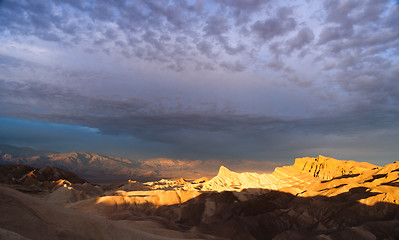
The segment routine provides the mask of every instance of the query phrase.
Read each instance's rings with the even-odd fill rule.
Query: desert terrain
[[[234,172],[221,165],[218,174],[211,178],[205,177],[194,179],[163,179],[155,181],[139,181],[132,179],[122,182],[104,185],[92,184],[72,172],[51,166],[36,168],[23,165],[1,165],[0,208],[0,239],[276,239],[399,239],[399,161],[382,167],[368,163],[342,160],[319,156],[294,159],[293,165],[278,167],[272,173]]]

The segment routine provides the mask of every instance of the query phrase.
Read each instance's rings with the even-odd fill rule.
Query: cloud
[[[335,40],[339,41],[336,45],[344,43],[344,46],[339,49],[343,50],[349,48],[354,48],[387,43],[395,40],[392,31],[393,29],[390,20],[392,12],[391,13],[387,12],[387,5],[391,5],[389,1],[341,1],[335,0],[333,1],[326,1],[324,4],[325,10],[327,14],[325,19],[324,26],[320,34],[318,43],[322,45]],[[397,6],[388,7],[392,11],[398,11]]]
[[[215,3],[210,2],[204,3],[200,1],[192,3],[184,1],[139,2],[132,4],[125,2],[108,2],[94,1],[89,4],[78,4],[67,1],[55,1],[47,3],[13,3],[9,1],[5,1],[0,9],[5,24],[0,28],[3,32],[14,31],[14,39],[22,36],[35,37],[44,41],[59,43],[66,46],[83,46],[86,52],[96,54],[103,52],[110,56],[119,55],[129,58],[136,58],[151,62],[161,63],[165,68],[180,71],[194,65],[199,66],[191,56],[204,53],[203,43],[208,42],[217,48],[215,52],[223,54],[212,55],[213,60],[219,62],[214,66],[220,66],[227,61],[229,56],[243,54],[247,54],[250,50],[244,42],[231,41],[231,35],[237,34],[239,30],[231,24],[252,24],[251,16],[268,4],[268,1],[259,1],[255,0],[242,3],[219,2]],[[280,8],[277,18],[265,23],[272,27],[273,22],[285,17],[284,8]],[[287,28],[287,24],[283,24],[275,29],[278,35]],[[22,20],[14,16],[25,16]],[[220,69],[228,70],[233,68],[224,67]],[[284,20],[293,23],[292,18]],[[183,42],[178,40],[183,38],[187,39]],[[230,22],[229,17],[236,19]],[[209,53],[204,54],[209,57]]]
[[[204,28],[203,29],[204,32],[206,36],[217,37],[229,31],[230,28],[227,20],[219,16],[213,16],[209,18],[208,19]]]
[[[245,67],[241,62],[237,61],[232,63],[230,62],[221,62],[220,65],[222,67],[233,72],[240,72],[245,70]]]
[[[303,27],[302,29],[298,31],[296,35],[292,38],[282,43],[276,42],[273,43],[269,45],[269,50],[273,53],[278,57],[280,55],[285,55],[289,56],[293,52],[297,50],[301,50],[306,46],[313,42],[314,38],[315,38],[312,30],[307,27]],[[302,58],[311,50],[309,49],[305,50],[304,50],[298,55]],[[269,65],[275,69],[275,64]]]
[[[216,54],[212,52],[213,47],[211,43],[208,41],[203,40],[197,44],[197,48],[200,52],[208,57],[208,58],[212,59],[212,58],[216,57]]]
[[[321,115],[309,118],[280,118],[264,115],[256,115],[236,113],[228,110],[212,110],[202,111],[194,109],[181,111],[177,109],[163,110],[160,106],[146,100],[138,98],[120,99],[82,94],[78,91],[40,83],[13,83],[0,81],[1,92],[0,97],[1,110],[0,115],[35,121],[53,122],[66,124],[70,126],[86,126],[100,131],[95,135],[82,131],[75,133],[82,139],[91,139],[92,144],[80,143],[79,148],[85,146],[92,151],[102,152],[106,149],[113,154],[112,147],[126,156],[142,156],[202,159],[216,158],[221,159],[236,159],[244,158],[283,161],[305,154],[310,155],[324,153],[335,154],[330,150],[322,148],[326,146],[334,146],[343,150],[339,153],[344,155],[346,146],[339,142],[344,141],[348,144],[355,141],[359,148],[363,146],[357,138],[365,134],[370,138],[375,137],[375,133],[399,129],[397,120],[398,108],[389,110],[378,107],[375,102],[373,107],[366,104],[358,105],[356,110],[332,115]],[[392,150],[392,144],[396,135],[390,134],[383,140],[385,147]],[[35,133],[36,140],[47,136],[57,139],[55,133]],[[6,139],[28,139],[29,131]],[[74,150],[72,146],[77,146],[75,139],[62,148],[55,144],[60,149]],[[134,144],[125,137],[130,135],[136,147],[129,147],[125,144]],[[64,141],[72,141],[73,136],[67,135]],[[108,143],[112,144],[102,149],[97,146]],[[355,156],[349,151],[346,156]],[[156,152],[150,153],[156,147]],[[6,133],[2,131],[2,137]]]
[[[143,99],[138,98],[118,99],[85,95],[74,90],[41,83],[12,83],[0,80],[0,87],[5,90],[0,95],[0,101],[2,105],[1,114],[10,116],[35,120],[55,122],[85,126],[100,129],[103,133],[114,134],[127,133],[144,138],[168,142],[173,140],[173,135],[178,136],[183,131],[199,131],[231,134],[243,137],[260,136],[267,132],[272,133],[284,132],[290,129],[297,129],[301,131],[310,131],[340,134],[344,134],[350,129],[356,132],[367,128],[372,124],[384,123],[381,128],[397,126],[397,122],[392,114],[384,114],[384,109],[379,108],[374,102],[374,107],[363,105],[363,110],[359,104],[358,109],[335,116],[289,119],[291,118],[280,118],[263,115],[254,115],[235,113],[230,111],[216,110],[201,111],[193,109],[181,111],[177,109],[166,110],[158,109],[158,105]]]
[[[66,115],[74,115],[78,118],[83,115],[90,116],[100,116],[110,114],[114,116],[118,116],[135,112],[144,107],[148,104],[145,100],[133,98],[121,100],[109,99],[98,97],[90,97],[79,93],[73,89],[63,88],[52,85],[39,82],[33,82],[23,83],[0,81],[1,88],[7,90],[0,94],[1,101],[4,107],[2,110],[3,114],[8,113],[17,116],[28,114],[24,117],[37,117],[37,120],[45,120],[45,116],[49,117],[58,115],[60,112]],[[66,123],[68,123],[68,118],[65,118]],[[61,121],[59,119],[53,122]]]
[[[289,40],[287,43],[289,47],[289,52],[293,51],[294,50],[299,50],[303,48],[304,46],[308,44],[314,40],[314,35],[312,31],[307,27],[303,28],[302,28],[293,39]]]
[[[336,27],[331,27],[325,26],[327,27],[324,27],[320,35],[319,42],[319,44],[325,44],[331,41],[336,40],[340,40],[340,39],[349,37],[353,34],[353,30],[352,28],[344,29],[346,28]]]
[[[6,68],[16,68],[20,67],[25,63],[19,59],[12,57],[0,54],[0,66],[2,66]]]
[[[386,5],[390,2],[389,0],[375,1],[370,0],[366,1],[352,1],[334,0],[324,1],[324,6],[327,13],[326,20],[329,22],[336,23],[341,25],[341,27],[350,27],[354,25],[365,25],[371,22],[379,21],[381,17],[381,13],[385,11]]]
[[[236,55],[241,53],[245,51],[246,50],[246,46],[240,43],[239,45],[238,43],[236,47],[234,47],[229,45],[228,41],[224,38],[220,40],[222,41],[223,47],[226,53],[230,55]]]
[[[257,20],[251,27],[251,28],[261,40],[267,41],[273,39],[274,37],[281,36],[295,29],[297,25],[296,20],[291,16],[293,11],[291,8],[283,7],[278,9],[275,17],[267,19],[263,21]]]

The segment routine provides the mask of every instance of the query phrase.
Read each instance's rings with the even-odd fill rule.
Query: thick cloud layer
[[[0,1],[0,106],[0,113],[2,117],[89,127],[98,130],[98,137],[129,136],[134,138],[134,145],[141,147],[141,155],[145,157],[145,150],[152,158],[159,147],[160,157],[176,157],[197,159],[218,158],[244,158],[272,160],[286,159],[298,155],[332,154],[342,158],[364,158],[359,160],[393,161],[398,154],[395,145],[399,140],[398,130],[399,100],[399,7],[396,1],[347,1],[341,0],[313,1],[215,1],[62,1],[30,2],[32,1]],[[133,142],[125,141],[126,153],[134,156]],[[0,134],[3,141],[10,139],[8,131]],[[81,138],[79,146],[91,145]],[[69,144],[79,144],[71,140]]]

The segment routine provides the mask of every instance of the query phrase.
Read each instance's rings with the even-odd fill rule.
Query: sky
[[[324,155],[340,159],[350,159],[383,165],[399,159],[399,3],[392,0],[305,0],[301,1],[253,0],[232,1],[228,0],[125,1],[121,0],[97,1],[54,0],[50,1],[22,1],[0,0],[0,143],[66,152],[83,151],[140,159],[163,157],[177,159],[205,160],[211,159],[272,161],[289,164],[295,157]]]

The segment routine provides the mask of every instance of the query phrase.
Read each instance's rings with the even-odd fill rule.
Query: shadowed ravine
[[[371,206],[360,203],[357,201],[379,194],[370,191],[364,187],[357,187],[351,189],[347,192],[331,197],[317,195],[312,197],[301,197],[288,193],[273,190],[265,194],[251,196],[249,200],[241,201],[235,192],[205,193],[184,203],[166,206],[156,206],[152,204],[116,206],[113,204],[101,203],[96,206],[99,210],[98,214],[114,220],[136,220],[143,216],[159,216],[169,220],[176,224],[180,230],[188,230],[194,227],[198,232],[230,239],[305,239],[329,236],[333,239],[387,239],[399,237],[399,205],[390,203],[378,202]],[[246,190],[241,193],[245,194]]]

